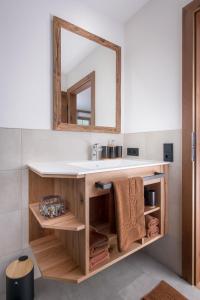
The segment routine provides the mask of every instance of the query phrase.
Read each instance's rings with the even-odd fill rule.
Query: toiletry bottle
[[[108,159],[109,157],[109,147],[107,146],[102,146],[102,154],[101,158],[104,159]]]
[[[116,141],[112,140],[109,147],[109,153],[110,153],[109,157],[112,158],[116,158],[116,151],[115,142]]]
[[[116,157],[118,158],[122,158],[123,154],[123,146],[116,146]]]

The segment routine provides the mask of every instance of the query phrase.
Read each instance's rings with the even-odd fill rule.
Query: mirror
[[[55,17],[54,18],[54,129],[61,130],[91,131],[104,132],[120,132],[121,126],[121,108],[120,104],[121,100],[121,48],[116,45],[86,31],[70,23]]]

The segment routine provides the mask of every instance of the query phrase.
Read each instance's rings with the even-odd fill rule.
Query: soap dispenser
[[[92,145],[92,154],[91,156],[92,160],[100,160],[101,158],[101,152],[102,150],[100,144],[96,143],[97,144]]]

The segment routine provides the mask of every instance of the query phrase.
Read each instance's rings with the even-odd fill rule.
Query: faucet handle
[[[95,145],[94,143],[92,147],[97,150],[98,150],[102,147],[101,146],[99,143],[95,143]]]

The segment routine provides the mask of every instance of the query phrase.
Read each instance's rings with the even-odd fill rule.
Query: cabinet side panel
[[[54,191],[53,186],[54,186],[52,178],[43,178],[36,174],[30,170],[29,171],[29,204],[39,202],[42,196],[53,194]],[[29,211],[29,242],[45,236],[54,233],[54,230],[45,229],[41,228],[39,224],[35,218],[30,210]]]
[[[68,179],[56,178],[54,184],[54,193],[61,195],[69,206],[69,210],[78,218],[78,220],[86,224],[86,215],[85,204],[86,200],[85,189],[85,178],[77,179]],[[56,235],[62,242],[67,251],[71,256],[76,264],[80,267],[83,273],[86,274],[86,261],[87,257],[86,252],[86,229],[78,232],[62,231],[56,231]]]

